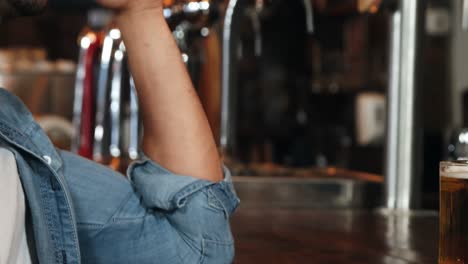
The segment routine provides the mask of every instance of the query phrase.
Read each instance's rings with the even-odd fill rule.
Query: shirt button
[[[51,157],[46,155],[44,156],[43,157],[45,161],[46,161],[48,165],[51,165],[52,161]]]

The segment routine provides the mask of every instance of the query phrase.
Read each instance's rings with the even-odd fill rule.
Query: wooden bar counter
[[[323,210],[301,209],[266,209],[242,208],[242,205],[232,219],[232,227],[236,243],[236,258],[234,263],[246,264],[253,263],[259,264],[266,263],[271,264],[275,263],[282,264],[325,263],[338,264],[342,263],[351,264],[395,264],[418,263],[426,264],[437,263],[438,249],[438,216],[436,212],[413,212],[405,214],[391,214],[380,212],[353,210]]]

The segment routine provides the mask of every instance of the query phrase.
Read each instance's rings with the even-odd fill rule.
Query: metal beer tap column
[[[468,31],[468,0],[463,0],[462,18],[462,26],[463,30]]]
[[[112,167],[118,170],[124,168],[126,164],[126,159],[133,160],[139,158],[140,144],[140,137],[142,129],[139,117],[139,108],[136,88],[125,61],[126,54],[120,30],[112,26],[109,20],[105,26],[109,29],[104,32],[98,43],[94,45],[95,38],[86,35],[81,41],[80,66],[78,67],[75,102],[75,126],[77,133],[73,150],[77,153],[83,141],[85,135],[89,135],[87,142],[87,152],[85,156],[98,162]],[[220,15],[222,7],[222,0],[165,0],[164,5],[164,14],[168,23],[174,30],[174,35],[183,53],[183,58],[189,67],[198,62],[199,51],[191,47],[193,41],[206,36],[210,31],[207,27],[212,25]],[[83,101],[87,98],[93,99],[92,104],[95,110],[82,113]],[[86,90],[84,86],[85,79],[93,84],[92,96],[86,96]],[[86,64],[86,56],[90,51],[90,47],[97,51],[92,54],[97,54],[96,59]],[[92,66],[97,64],[98,76],[90,76],[94,67],[85,68],[86,65]],[[82,122],[84,113],[92,117],[92,122]],[[91,127],[88,133],[83,133],[81,127],[87,124]]]
[[[173,1],[168,1],[164,8],[163,12],[166,19],[171,26],[177,25],[181,21],[188,21],[195,25],[198,25],[202,27],[210,24],[217,19],[219,15],[221,7],[220,5],[223,0],[177,0]]]
[[[418,61],[418,27],[420,20],[420,7],[421,1],[405,0],[389,0],[385,1],[377,0],[359,0],[360,11],[364,12],[373,5],[381,4],[390,10],[390,43],[388,69],[387,112],[387,125],[385,155],[385,195],[384,208],[390,212],[406,211],[420,207],[421,187],[422,144],[418,138],[422,135],[421,127],[418,123],[421,110],[418,101],[419,96],[417,87],[416,76]]]
[[[236,95],[235,87],[236,85],[236,74],[237,64],[235,59],[236,49],[240,41],[235,37],[239,35],[240,25],[240,18],[244,15],[244,11],[252,6],[257,7],[256,14],[250,15],[255,32],[259,32],[261,24],[257,22],[259,9],[263,9],[266,4],[263,0],[229,0],[225,14],[223,27],[222,52],[222,84],[221,107],[220,147],[223,155],[227,156],[232,155],[233,150],[235,145],[234,132],[236,128],[236,111],[234,102]],[[306,20],[306,25],[307,33],[311,35],[314,31],[313,16],[313,6],[311,0],[303,0],[304,9]],[[256,55],[261,54],[261,47],[257,47],[262,41],[261,36],[256,36]]]
[[[119,30],[115,28],[111,28],[108,32],[104,41],[99,68],[99,73],[97,99],[96,124],[94,134],[94,151],[93,159],[98,162],[110,166],[112,169],[123,172],[130,161],[135,160],[139,157],[140,127],[139,110],[137,94],[133,79],[126,65],[126,50]]]
[[[101,10],[91,10],[88,15],[88,24],[79,40],[80,52],[78,62],[75,86],[75,93],[73,115],[74,130],[76,134],[72,146],[71,150],[85,157],[91,159],[93,155],[93,140],[95,101],[94,97],[96,92],[94,80],[95,80],[94,67],[98,60],[98,57],[102,43],[103,33],[102,29],[104,28],[110,19],[110,15],[107,11]]]
[[[140,112],[138,100],[138,96],[133,77],[130,75],[130,103],[129,134],[128,157],[132,160],[136,160],[139,158],[140,142],[140,134],[141,128],[140,130],[141,125],[139,116]]]
[[[85,132],[83,127],[85,122],[84,119],[89,119],[90,112],[85,110],[83,114],[85,102],[90,100],[92,95],[90,94],[92,87],[91,88],[92,72],[89,71],[90,67],[88,66],[94,64],[94,54],[96,51],[97,35],[90,33],[88,33],[80,39],[80,50],[77,68],[77,72],[75,84],[75,91],[73,117],[73,123],[75,134],[72,146],[72,151],[81,155],[91,158],[88,152],[90,147],[89,137],[88,133]]]
[[[385,184],[386,196],[385,207],[390,210],[404,211],[420,207],[421,186],[420,182],[421,176],[422,146],[418,138],[421,126],[417,125],[420,109],[418,102],[416,76],[417,58],[418,54],[417,43],[420,1],[406,0],[400,0],[392,14],[390,31],[391,35],[391,45],[389,67],[387,135],[385,166]]]
[[[221,11],[221,0],[177,0],[165,7],[164,12],[165,17],[172,29],[174,37],[182,54],[182,58],[188,69],[193,81],[198,84],[200,66],[202,60],[203,51],[200,51],[199,43],[201,39],[208,36],[211,32],[208,28],[216,21]]]
[[[120,170],[122,163],[121,135],[122,127],[122,106],[123,102],[122,100],[123,88],[124,64],[124,60],[126,52],[123,42],[121,42],[118,49],[114,52],[114,60],[112,66],[112,77],[110,93],[110,122],[111,120],[110,128],[111,136],[109,149],[111,157],[111,161],[110,166],[115,170]]]
[[[105,141],[109,133],[107,123],[107,111],[109,104],[109,91],[111,82],[110,80],[112,73],[111,69],[114,59],[114,54],[122,40],[120,30],[116,28],[112,28],[107,34],[104,40],[101,54],[101,58],[99,66],[99,76],[97,85],[96,102],[96,118],[94,134],[93,159],[98,162],[103,163],[109,162],[108,151],[105,146]]]

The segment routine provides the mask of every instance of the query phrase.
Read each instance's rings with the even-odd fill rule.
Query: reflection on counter
[[[415,263],[422,264],[437,263],[438,249],[438,217],[435,212],[413,211],[399,214],[374,212],[355,210],[302,210],[259,208],[250,209],[241,207],[239,211],[234,217],[232,222],[236,245],[236,259],[234,263],[244,264],[265,263],[291,264],[300,263],[336,263],[359,264],[406,264]]]

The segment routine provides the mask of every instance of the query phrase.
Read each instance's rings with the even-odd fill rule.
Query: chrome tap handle
[[[101,44],[98,34],[93,32],[89,32],[80,39],[80,52],[79,63],[75,87],[75,96],[73,120],[75,133],[72,150],[84,157],[91,159],[92,157],[94,107],[94,99],[93,95],[95,87],[94,86],[94,77],[93,66],[97,57],[99,47]]]
[[[464,31],[468,31],[468,0],[463,0],[462,15],[462,28]]]
[[[81,113],[83,102],[84,85],[85,73],[85,68],[86,56],[90,43],[83,39],[87,37],[86,36],[81,39],[79,57],[78,59],[77,72],[75,83],[75,90],[73,112],[73,123],[74,131],[75,135],[73,137],[72,148],[72,152],[77,153],[80,145],[81,123],[81,117],[82,117]]]
[[[118,48],[121,41],[121,34],[119,30],[114,28],[109,31],[104,40],[99,68],[99,77],[97,85],[96,100],[96,123],[94,131],[93,160],[98,161],[102,161],[105,155],[104,153],[105,149],[104,144],[104,140],[106,132],[106,118],[109,99],[108,100],[111,74],[111,66],[113,62],[113,55]]]
[[[202,22],[203,26],[208,26],[218,17],[221,12],[224,0],[175,0],[173,3],[164,7],[163,12],[165,17],[168,22],[177,21],[179,17],[183,17],[182,21],[183,20],[188,20],[197,24],[198,22]]]
[[[210,10],[210,5],[211,5],[210,1],[206,0],[196,1],[191,0],[193,1],[188,1],[187,3],[183,4],[183,10],[186,15],[197,14],[208,14]]]
[[[313,7],[312,0],[303,0],[305,13],[306,19],[306,23],[307,33],[309,34],[313,34],[315,29],[314,26],[313,17],[314,19],[313,11]]]
[[[111,130],[111,140],[109,149],[112,158],[120,158],[121,156],[121,128],[122,104],[122,79],[124,67],[125,49],[123,42],[121,42],[118,49],[114,52],[114,60],[112,66],[112,78],[110,96],[110,108]]]
[[[262,45],[263,45],[262,28],[259,13],[263,7],[263,5],[258,5],[254,8],[249,8],[246,10],[246,14],[249,19],[251,23],[254,34],[254,48],[255,56],[259,57],[263,54]]]
[[[233,86],[235,86],[235,78],[234,78],[236,67],[236,61],[234,58],[238,42],[238,41],[235,37],[240,28],[239,19],[239,11],[249,3],[243,0],[229,0],[224,19],[223,27],[222,52],[222,74],[221,113],[220,136],[219,140],[221,151],[225,153],[229,153],[235,144],[234,141],[233,131],[235,130],[235,120],[233,116],[235,111],[235,105],[233,101]]]
[[[139,158],[139,153],[140,131],[139,106],[137,92],[133,77],[130,74],[130,123],[129,140],[128,155],[131,160],[135,160]]]
[[[175,40],[180,51],[182,56],[182,59],[186,66],[190,65],[189,64],[189,60],[191,59],[189,55],[190,52],[188,35],[192,29],[191,24],[187,21],[183,21],[176,26],[174,31],[172,32]]]

